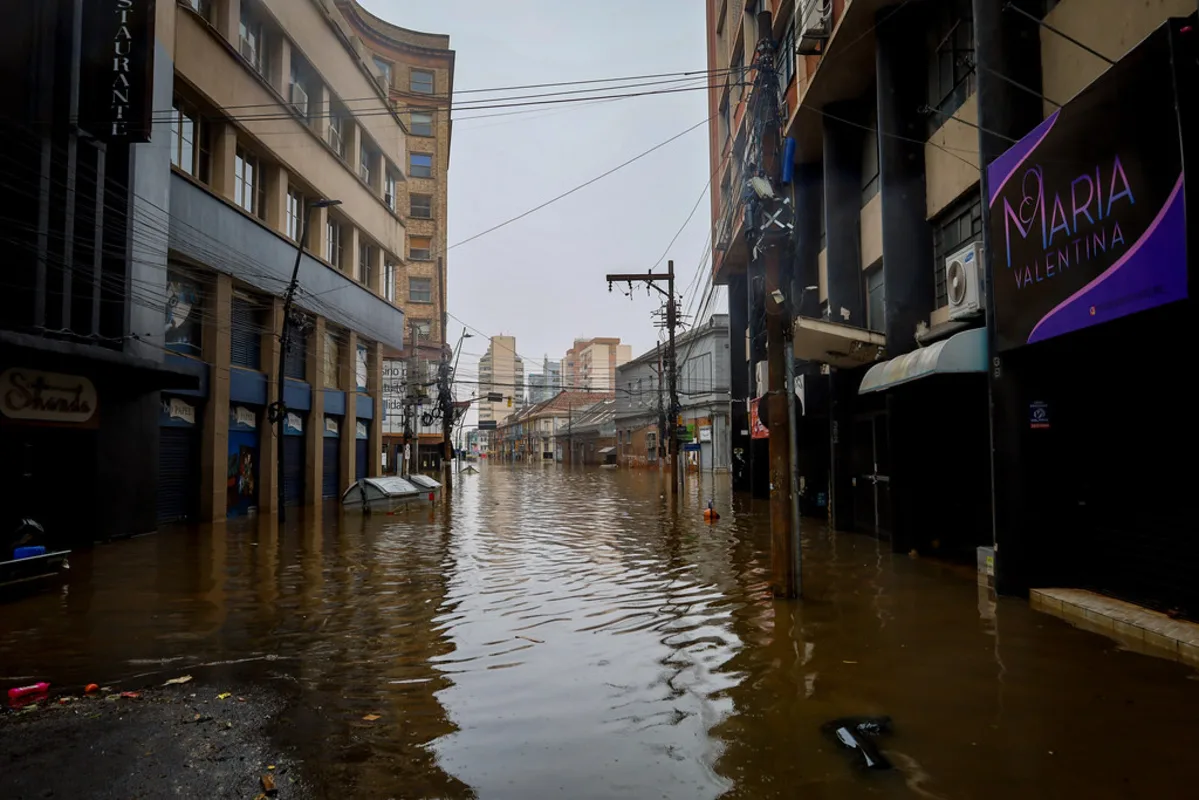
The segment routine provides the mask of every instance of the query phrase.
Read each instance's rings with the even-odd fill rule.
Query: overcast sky
[[[449,183],[448,299],[451,341],[456,341],[464,323],[488,335],[514,335],[528,372],[536,372],[544,354],[558,360],[576,337],[617,336],[633,346],[634,355],[653,347],[657,334],[649,315],[659,302],[636,290],[633,300],[607,289],[606,272],[644,272],[655,264],[699,198],[709,176],[706,125],[618,172],[507,227],[457,247],[453,245],[591,179],[707,118],[706,92],[699,90],[597,103],[552,105],[516,115],[470,120],[496,111],[455,111]],[[601,2],[550,2],[527,0],[440,0],[418,4],[407,0],[359,0],[366,9],[396,25],[449,35],[456,54],[456,91],[542,83],[705,70],[706,66],[704,5],[694,0],[605,0]],[[692,279],[706,250],[710,213],[707,197],[671,250],[682,291]],[[460,377],[471,381],[487,341],[478,337],[466,341]],[[459,102],[500,96],[472,93],[454,98]],[[685,85],[703,85],[702,75]],[[604,90],[606,95],[638,90]]]

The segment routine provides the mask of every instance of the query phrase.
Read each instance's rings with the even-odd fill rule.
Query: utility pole
[[[792,482],[791,451],[792,428],[789,418],[787,398],[786,328],[790,323],[785,301],[783,254],[793,228],[790,202],[775,192],[774,185],[779,175],[780,127],[778,104],[778,87],[771,12],[762,12],[757,17],[759,40],[757,47],[755,91],[758,111],[754,148],[758,162],[757,173],[749,179],[754,190],[752,227],[749,233],[752,259],[764,261],[765,295],[775,301],[767,303],[766,327],[768,370],[768,391],[772,589],[777,598],[798,597],[797,544],[793,535],[791,486]]]
[[[282,312],[282,328],[280,334],[280,347],[277,368],[277,398],[268,410],[268,418],[275,423],[277,466],[276,472],[277,494],[277,518],[280,523],[285,522],[284,442],[287,411],[285,396],[286,379],[285,370],[286,357],[291,344],[291,330],[293,326],[291,315],[295,294],[298,287],[298,275],[311,214],[314,209],[341,205],[339,200],[321,199],[308,205],[302,218],[292,276],[285,294]]]
[[[661,351],[661,342],[655,344],[658,360],[657,389],[658,411],[658,438],[655,449],[656,460],[658,464],[658,470],[660,474],[663,470],[667,435],[666,412],[663,393],[665,384],[664,379],[664,369]]]
[[[665,323],[668,333],[666,364],[670,407],[667,411],[667,433],[669,441],[668,446],[672,464],[671,488],[673,493],[677,491],[681,482],[678,454],[677,423],[680,411],[677,389],[677,362],[675,330],[678,324],[678,315],[674,290],[675,280],[673,260],[669,260],[667,274],[656,274],[651,272],[642,274],[609,274],[605,276],[611,292],[613,282],[628,283],[631,289],[633,282],[642,282],[664,295],[666,300]],[[666,281],[667,285],[666,291],[656,284],[660,281]]]

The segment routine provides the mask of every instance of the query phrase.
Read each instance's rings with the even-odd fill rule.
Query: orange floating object
[[[713,522],[719,519],[721,517],[714,508],[711,500],[703,512],[703,517],[705,521]]]
[[[90,694],[99,691],[99,686],[94,683],[85,685],[84,692]]]

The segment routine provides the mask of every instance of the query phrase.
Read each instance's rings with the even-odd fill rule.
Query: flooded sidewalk
[[[64,688],[96,683],[149,687],[186,672],[207,686],[262,690],[285,698],[269,744],[303,776],[292,796],[380,798],[907,797],[959,798],[1180,796],[1188,793],[1199,685],[1186,666],[1122,650],[1114,643],[1032,610],[1023,599],[995,598],[975,584],[973,569],[892,555],[887,544],[850,534],[833,534],[805,519],[803,603],[776,602],[768,592],[769,536],[766,504],[731,498],[726,483],[706,475],[674,509],[652,473],[536,467],[496,467],[457,480],[452,504],[369,518],[292,514],[281,532],[271,520],[242,521],[115,543],[74,555],[67,587],[0,606],[0,677],[5,688],[33,678]],[[865,771],[820,728],[831,719],[856,715],[890,715],[894,729],[876,740],[895,770]],[[714,526],[701,520],[709,496],[723,515]],[[0,797],[11,794],[0,770]]]

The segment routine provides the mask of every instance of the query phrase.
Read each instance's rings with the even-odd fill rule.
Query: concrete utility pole
[[[285,522],[284,442],[287,411],[285,396],[286,379],[285,370],[286,356],[291,344],[291,331],[293,324],[290,318],[295,295],[298,285],[298,275],[311,214],[314,209],[340,205],[340,201],[324,199],[309,203],[302,217],[292,275],[285,294],[282,315],[282,329],[280,333],[280,347],[277,368],[277,398],[268,411],[268,418],[275,423],[277,464],[276,476],[277,490],[277,518],[280,523]]]
[[[406,476],[413,473],[412,465],[416,462],[419,473],[419,420],[418,416],[419,400],[417,375],[419,362],[417,350],[417,331],[415,325],[411,325],[409,355],[406,365],[406,381],[407,385],[405,417],[405,454]]]
[[[674,287],[675,278],[673,260],[668,260],[668,271],[665,275],[652,273],[636,274],[609,274],[605,276],[611,292],[613,282],[628,283],[631,288],[633,282],[643,282],[665,296],[666,300],[665,316],[668,333],[666,364],[670,405],[667,416],[668,445],[672,463],[672,491],[678,490],[682,481],[678,453],[678,443],[677,426],[680,410],[677,388],[677,359],[675,334],[678,323],[678,318]],[[667,281],[667,289],[663,290],[656,282]]]
[[[774,184],[779,175],[780,127],[778,104],[778,88],[771,12],[762,12],[757,17],[759,37],[755,60],[757,117],[755,149],[760,160],[757,172],[750,180],[754,190],[752,228],[749,232],[752,258],[764,260],[765,294],[774,303],[767,302],[766,329],[767,334],[769,451],[772,585],[775,596],[782,598],[798,597],[797,544],[793,535],[791,485],[791,440],[793,433],[789,418],[787,398],[786,328],[790,323],[785,302],[783,254],[793,228],[790,203],[775,192]]]

